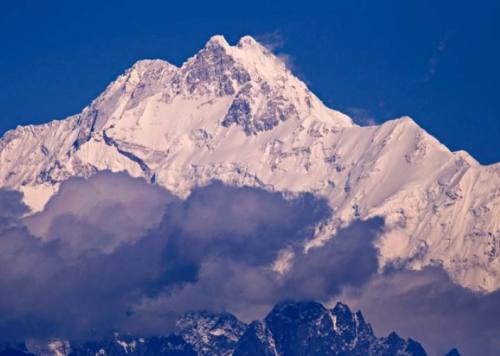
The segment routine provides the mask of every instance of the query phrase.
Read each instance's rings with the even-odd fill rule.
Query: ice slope
[[[249,36],[243,37],[237,45],[230,46],[222,36],[213,36],[199,53],[186,61],[180,68],[161,60],[141,60],[109,85],[103,93],[79,114],[43,125],[19,127],[6,133],[0,141],[0,186],[21,190],[25,195],[25,202],[35,210],[40,210],[57,189],[60,182],[72,176],[89,176],[99,170],[125,171],[134,176],[142,176],[152,183],[161,185],[181,196],[186,196],[193,187],[217,178],[229,184],[259,186],[267,189],[291,192],[309,191],[328,198],[334,213],[332,221],[318,228],[316,244],[353,219],[384,215],[389,226],[378,242],[381,250],[381,262],[401,263],[413,268],[438,264],[443,266],[457,282],[474,289],[491,291],[500,287],[500,164],[482,166],[465,152],[451,152],[408,117],[392,120],[377,126],[359,127],[348,116],[328,108],[270,52]]]

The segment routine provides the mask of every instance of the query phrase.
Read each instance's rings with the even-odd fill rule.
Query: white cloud
[[[371,114],[369,110],[363,108],[357,107],[350,107],[346,109],[346,113],[352,118],[355,123],[361,126],[370,126],[377,125],[378,123],[374,116],[374,115]]]

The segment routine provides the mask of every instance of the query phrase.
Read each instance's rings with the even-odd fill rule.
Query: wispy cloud
[[[264,46],[269,50],[273,52],[277,50],[279,50],[284,46],[286,41],[285,40],[284,36],[280,30],[274,30],[274,31],[261,34],[256,36],[256,40]]]
[[[426,82],[430,81],[434,77],[437,72],[440,60],[442,55],[446,50],[446,40],[444,39],[439,41],[432,56],[429,58],[428,63],[428,68],[427,72],[424,77],[424,82]]]
[[[370,111],[366,109],[358,107],[349,107],[346,109],[346,113],[352,118],[355,123],[361,126],[368,126],[377,125],[378,123],[374,115],[372,115]]]
[[[273,31],[261,34],[256,36],[256,40],[269,50],[269,51],[274,53],[285,65],[285,66],[303,81],[307,84],[309,83],[304,74],[300,69],[297,63],[296,58],[292,55],[283,51],[283,47],[284,47],[286,43],[286,39],[283,33],[278,29]]]

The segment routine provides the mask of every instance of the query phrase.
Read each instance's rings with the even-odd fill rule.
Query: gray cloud
[[[22,202],[22,193],[15,191],[4,190],[0,190],[0,218],[7,220],[17,218],[28,212],[29,210]]]
[[[500,322],[498,316],[500,309],[500,291],[488,294],[477,293],[466,289],[452,282],[444,270],[437,267],[427,267],[420,271],[413,271],[398,269],[389,269],[385,273],[376,275],[362,288],[345,290],[340,297],[353,307],[360,308],[379,334],[386,334],[392,330],[420,341],[431,354],[442,355],[453,347],[457,347],[463,355],[497,355],[500,348]]]
[[[362,286],[378,271],[378,252],[373,243],[382,231],[384,226],[383,218],[373,218],[365,221],[356,221],[344,229],[340,230],[334,237],[326,242],[324,246],[313,248],[306,254],[301,254],[297,256],[292,269],[287,276],[289,286],[288,297],[295,298],[312,299],[326,302],[331,296],[336,295],[346,286]]]
[[[87,180],[72,179],[63,184],[59,192],[49,203],[44,212],[25,219],[21,218],[26,209],[20,202],[20,194],[2,191],[0,211],[5,222],[0,238],[0,288],[2,295],[0,302],[0,337],[10,341],[23,338],[59,336],[74,338],[87,338],[115,330],[149,331],[162,334],[181,312],[193,309],[195,299],[207,300],[203,307],[218,304],[219,297],[229,299],[229,289],[217,290],[215,280],[224,277],[227,268],[238,269],[248,275],[264,271],[269,275],[268,267],[282,248],[302,246],[303,242],[312,237],[314,226],[331,214],[327,203],[307,193],[291,200],[279,194],[252,188],[233,188],[217,183],[195,190],[185,201],[177,199],[160,188],[122,174],[101,173]],[[144,308],[144,301],[155,301],[170,296],[181,296],[191,286],[198,290],[205,277],[214,282],[201,298],[185,299],[167,309]],[[215,275],[216,271],[222,272],[220,278]]]
[[[181,310],[206,309],[218,311],[230,311],[247,322],[265,316],[275,303],[284,299],[312,299],[326,302],[345,287],[363,285],[377,270],[377,251],[372,243],[383,227],[383,220],[378,218],[367,221],[359,221],[342,230],[322,247],[310,249],[307,254],[303,253],[303,244],[296,244],[294,249],[295,257],[292,267],[284,275],[279,275],[271,269],[270,265],[281,248],[294,246],[293,242],[301,240],[291,236],[280,245],[267,242],[252,244],[251,238],[260,239],[268,235],[262,230],[254,237],[250,237],[248,246],[236,246],[228,249],[219,247],[213,250],[205,245],[198,247],[206,253],[200,266],[198,277],[193,283],[186,284],[176,289],[175,293],[168,292],[162,295],[144,299],[137,309],[139,317],[146,315],[149,320],[167,310]],[[182,239],[187,245],[191,245],[196,241],[183,234]],[[286,234],[273,234],[281,241]],[[297,226],[312,226],[306,220],[305,225],[301,223]],[[163,323],[167,323],[170,316],[166,315]],[[184,255],[181,259],[185,261],[190,259]],[[232,244],[227,238],[224,243]],[[310,210],[305,208],[302,213]],[[304,206],[303,200],[300,204]]]
[[[110,253],[122,243],[132,243],[139,239],[144,231],[159,225],[167,207],[175,198],[162,188],[148,184],[141,178],[132,178],[124,173],[117,173],[103,172],[89,179],[74,178],[61,186],[59,193],[49,201],[43,212],[34,215],[24,220],[31,233],[45,241],[58,240],[77,252],[83,252],[93,248],[99,252]]]
[[[275,303],[283,299],[314,299],[321,302],[341,300],[363,311],[381,336],[393,330],[421,341],[426,349],[439,354],[457,345],[465,354],[493,355],[500,339],[500,322],[495,317],[500,309],[499,293],[477,294],[455,285],[440,268],[428,268],[418,272],[392,268],[378,274],[377,251],[373,243],[385,227],[381,218],[355,222],[340,231],[322,247],[303,252],[303,244],[312,237],[316,225],[330,216],[331,212],[325,200],[306,194],[291,198],[254,188],[233,188],[217,182],[196,190],[185,200],[180,200],[162,189],[126,175],[104,172],[87,180],[72,179],[63,184],[60,191],[49,203],[45,211],[28,218],[22,218],[27,211],[18,192],[0,191],[0,330],[0,339],[11,341],[32,337],[40,338],[49,337],[92,338],[116,330],[144,335],[169,332],[180,313],[193,310],[230,311],[247,321],[264,316]],[[273,263],[284,249],[294,253],[293,263],[285,273],[279,274],[272,270]]]

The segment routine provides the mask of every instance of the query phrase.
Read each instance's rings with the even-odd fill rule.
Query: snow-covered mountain
[[[388,228],[379,241],[381,263],[396,262],[417,269],[427,265],[441,264],[456,281],[469,288],[491,291],[500,287],[500,164],[482,166],[464,151],[451,152],[408,117],[392,120],[377,126],[356,126],[348,116],[328,108],[298,79],[287,69],[283,62],[249,36],[245,36],[233,47],[221,36],[213,36],[201,51],[186,61],[180,68],[161,60],[141,60],[107,87],[105,91],[79,114],[43,125],[19,127],[6,133],[0,141],[0,186],[23,191],[26,203],[35,211],[40,210],[63,181],[73,176],[89,176],[99,170],[126,171],[133,176],[141,176],[184,197],[192,188],[216,178],[228,184],[257,186],[272,190],[295,192],[310,191],[328,199],[335,214],[329,223],[318,227],[316,245],[339,228],[358,218],[362,219],[378,215],[385,216]]]
[[[167,336],[143,337],[120,335],[116,333],[110,337],[96,341],[82,342],[74,342],[55,340],[47,342],[33,341],[19,345],[9,345],[2,350],[0,345],[0,356],[25,355],[47,356],[51,355],[64,356],[126,355],[149,356],[157,355],[212,356],[266,356],[325,355],[420,356],[425,356],[426,352],[419,343],[411,339],[403,339],[394,332],[387,337],[376,337],[360,312],[353,313],[346,304],[339,303],[332,309],[328,309],[318,303],[310,301],[296,302],[287,301],[277,304],[264,320],[245,324],[229,313],[191,312],[178,319],[176,332]]]

